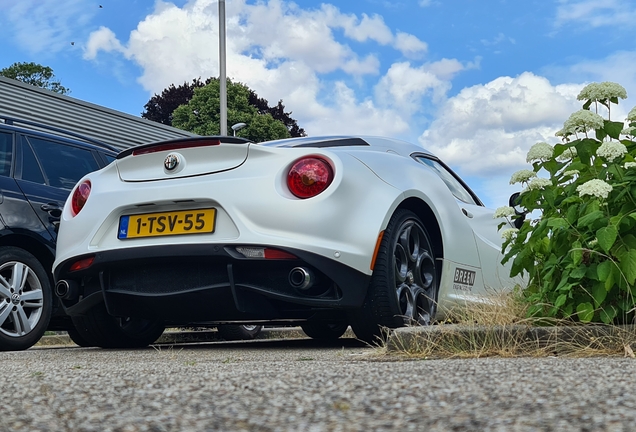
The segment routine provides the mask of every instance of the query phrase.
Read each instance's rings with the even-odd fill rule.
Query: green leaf
[[[568,221],[562,218],[550,218],[547,223],[549,227],[558,228],[565,228],[569,227],[569,225]]]
[[[604,227],[597,230],[596,235],[598,242],[598,244],[602,247],[605,252],[609,252],[609,251],[616,241],[618,234],[618,232],[615,226],[611,225],[610,226]]]
[[[576,268],[570,273],[570,277],[573,279],[577,279],[579,280],[583,278],[586,275],[587,271],[587,266],[583,265],[580,265],[580,266]]]
[[[606,324],[610,324],[614,319],[617,313],[617,311],[615,307],[611,306],[606,306],[601,309],[600,314],[601,321]]]
[[[567,221],[572,225],[576,222],[577,218],[578,210],[578,205],[573,205],[568,208],[567,215]],[[560,204],[565,205],[567,200],[567,199]]]
[[[599,220],[604,217],[604,213],[603,212],[599,210],[595,210],[590,213],[585,215],[580,218],[577,224],[578,227],[586,227],[591,225],[595,222]]]
[[[572,245],[572,257],[574,265],[579,265],[582,261],[583,255],[582,246],[580,242],[579,241],[575,241]]]
[[[595,302],[595,306],[598,307],[602,304],[606,297],[608,292],[607,291],[602,283],[597,283],[592,286],[591,290],[592,298],[593,296]]]
[[[594,314],[594,309],[592,304],[588,302],[581,303],[576,307],[578,317],[580,321],[586,323],[591,322]]]
[[[596,129],[595,133],[596,135],[596,139],[600,141],[603,141],[608,134],[607,133],[604,129]]]
[[[619,267],[627,281],[628,284],[633,285],[636,280],[636,250],[631,249],[623,253],[619,257],[620,263]]]
[[[620,134],[624,127],[624,123],[622,122],[613,122],[605,119],[604,124],[604,131],[612,138],[617,140],[620,138]]]
[[[566,294],[563,294],[559,295],[555,302],[554,306],[557,308],[559,308],[565,303],[567,299],[567,295]]]
[[[590,110],[589,109],[592,103],[592,100],[587,100],[582,107],[582,109],[586,110]]]
[[[615,265],[612,261],[608,260],[598,263],[597,272],[599,281],[604,282],[605,288],[608,292],[613,287],[615,282],[613,268],[614,270]]]

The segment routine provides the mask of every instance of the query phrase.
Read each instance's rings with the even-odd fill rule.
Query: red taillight
[[[163,151],[170,151],[188,148],[213,146],[220,145],[221,141],[217,139],[205,139],[201,140],[195,140],[179,142],[171,142],[146,146],[132,151],[133,156],[158,152]]]
[[[287,178],[287,184],[289,189],[296,197],[304,199],[313,197],[321,193],[329,186],[333,179],[334,175],[332,167],[326,160],[316,157],[306,157],[295,162],[289,171]]]
[[[87,201],[91,191],[91,185],[90,181],[86,180],[79,184],[76,188],[73,193],[71,201],[71,207],[73,216],[77,215],[82,209]]]
[[[92,265],[95,258],[94,256],[90,256],[92,257],[85,258],[75,262],[70,266],[69,271],[72,272],[85,269],[91,266]]]

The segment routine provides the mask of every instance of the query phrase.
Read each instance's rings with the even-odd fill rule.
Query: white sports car
[[[166,326],[216,326],[222,324],[296,323],[311,337],[323,339],[339,338],[350,325],[358,338],[374,343],[383,326],[393,328],[412,323],[428,324],[458,302],[480,302],[488,289],[510,288],[509,270],[501,265],[501,239],[492,210],[487,209],[465,183],[440,160],[422,148],[402,141],[377,137],[337,136],[289,139],[256,144],[235,137],[202,137],[144,145],[123,151],[112,164],[80,180],[63,209],[54,266],[55,291],[83,337],[93,345],[105,347],[133,347],[151,344]]]

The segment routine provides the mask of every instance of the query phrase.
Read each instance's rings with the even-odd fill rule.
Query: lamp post
[[[242,123],[237,123],[231,126],[231,128],[233,131],[233,135],[236,136],[236,132],[242,129],[247,126],[246,123],[244,123],[240,122]]]
[[[219,0],[219,56],[220,74],[219,78],[220,90],[220,135],[225,136],[227,135],[227,92],[226,69],[226,37],[225,14],[225,0]]]

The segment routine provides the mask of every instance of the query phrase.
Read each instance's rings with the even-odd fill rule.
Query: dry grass
[[[456,358],[503,357],[536,357],[555,356],[584,357],[618,355],[635,358],[633,350],[636,350],[636,326],[615,326],[549,321],[534,318],[526,318],[526,306],[517,292],[513,292],[493,293],[481,303],[461,306],[447,311],[448,318],[445,322],[426,328],[407,328],[394,331],[377,352],[381,355],[397,355],[412,358]]]

